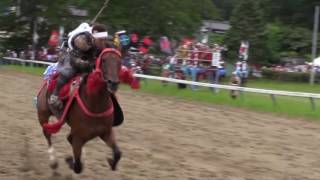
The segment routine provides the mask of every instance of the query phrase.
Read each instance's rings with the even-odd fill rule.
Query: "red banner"
[[[54,31],[56,30],[52,31],[50,38],[48,42],[48,45],[53,46],[57,46],[59,42],[59,35],[58,31]]]

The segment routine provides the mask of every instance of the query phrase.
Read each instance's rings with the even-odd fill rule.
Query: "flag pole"
[[[106,0],[101,8],[97,14],[91,22],[91,24],[95,23],[96,21],[103,11],[107,6],[110,0]]]

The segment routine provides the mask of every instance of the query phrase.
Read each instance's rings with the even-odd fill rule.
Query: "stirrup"
[[[51,105],[56,108],[61,109],[62,109],[63,105],[62,101],[60,100],[58,96],[54,95],[51,95],[48,101],[48,104]]]

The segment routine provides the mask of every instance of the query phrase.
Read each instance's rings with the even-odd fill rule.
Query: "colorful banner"
[[[167,54],[171,54],[172,53],[171,48],[170,42],[168,38],[166,37],[161,37],[160,40],[160,47],[161,51]]]
[[[241,60],[245,60],[245,62],[248,58],[249,46],[249,42],[247,41],[241,41],[241,43],[239,51],[239,57]]]
[[[50,38],[48,42],[48,45],[53,46],[57,46],[59,42],[59,32],[58,32],[54,30],[55,31],[52,31]]]

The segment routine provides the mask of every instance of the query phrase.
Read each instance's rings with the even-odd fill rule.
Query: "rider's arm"
[[[82,69],[87,68],[90,66],[90,62],[86,60],[84,60],[78,57],[74,57],[72,58],[71,59],[71,63],[74,67]]]

